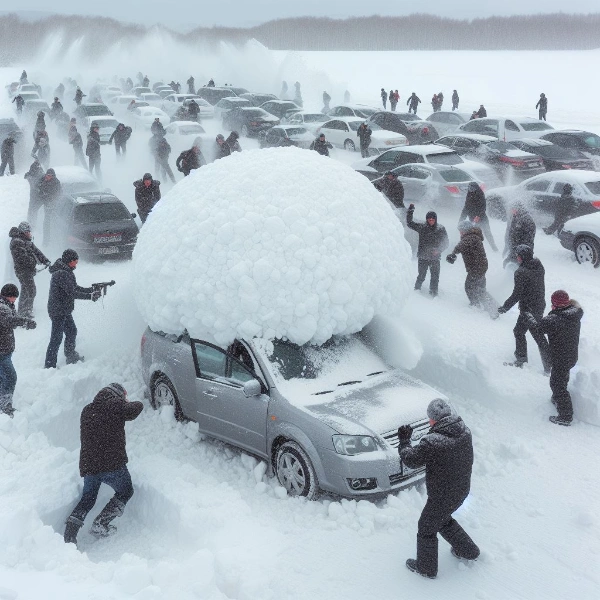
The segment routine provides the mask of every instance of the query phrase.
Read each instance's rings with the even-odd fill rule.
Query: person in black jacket
[[[511,262],[517,262],[516,248],[521,245],[528,245],[533,251],[536,231],[536,225],[531,216],[522,203],[515,203],[511,209],[511,213],[508,220],[505,237],[504,262],[504,266]]]
[[[126,154],[126,145],[131,135],[132,131],[131,127],[127,126],[123,123],[119,123],[109,139],[109,144],[112,144],[114,139],[116,155],[118,157],[122,155],[125,156]]]
[[[388,96],[386,90],[383,88],[381,88],[381,90],[380,94],[384,110],[386,110],[386,105]]]
[[[544,93],[541,93],[538,101],[535,107],[537,109],[539,109],[539,120],[543,120],[546,121],[547,109],[548,102],[546,97]]]
[[[321,133],[311,144],[309,148],[311,150],[313,150],[320,154],[320,155],[329,157],[329,149],[333,148],[332,144],[326,141],[325,134]]]
[[[181,107],[186,109],[190,120],[194,121],[198,121],[198,117],[200,112],[200,107],[196,101],[193,99],[186,105]],[[183,119],[186,120],[188,119]]]
[[[361,154],[362,157],[365,158],[369,156],[369,147],[371,142],[372,132],[366,121],[360,125],[357,131],[357,137],[359,137]]]
[[[137,212],[143,224],[146,221],[147,217],[161,197],[160,185],[160,181],[153,179],[151,173],[146,173],[141,180],[137,180],[133,184],[135,188],[135,200],[137,207]]]
[[[76,350],[76,343],[77,329],[72,314],[76,298],[97,301],[101,293],[92,287],[84,288],[78,285],[74,274],[79,258],[76,250],[68,249],[62,253],[62,257],[50,267],[51,279],[48,303],[48,313],[52,322],[51,336],[45,359],[45,368],[56,368],[58,350],[65,335],[64,350],[67,364],[72,364],[84,360],[83,356],[79,355]]]
[[[24,106],[25,102],[21,94],[17,94],[13,99],[11,102],[16,103],[17,114],[21,114]]]
[[[55,97],[53,102],[51,106],[50,114],[50,118],[51,120],[55,120],[59,115],[59,114],[63,112],[63,106],[58,97]]]
[[[436,399],[430,402],[427,411],[431,428],[416,446],[411,446],[412,428],[409,424],[398,428],[399,446],[398,450],[403,464],[410,468],[426,467],[427,501],[418,523],[417,544],[417,558],[406,560],[407,569],[429,578],[436,578],[438,569],[438,533],[451,545],[453,554],[456,558],[466,560],[476,560],[480,553],[479,548],[452,515],[464,502],[469,493],[474,456],[471,433],[459,415],[454,415],[448,403],[442,399]]]
[[[390,107],[391,111],[395,112],[396,110],[397,103],[396,98],[394,91],[395,90],[390,90],[388,98],[390,103]]]
[[[194,86],[195,84],[195,80],[193,76],[189,76],[191,77],[187,80],[188,89],[188,93],[191,94],[195,94],[195,90]]]
[[[437,296],[439,282],[441,253],[448,247],[449,241],[447,233],[444,227],[437,222],[437,214],[433,211],[426,213],[426,223],[415,223],[413,217],[415,205],[410,203],[407,213],[407,224],[409,228],[414,230],[419,234],[418,253],[418,275],[415,284],[415,290],[420,290],[429,269],[431,274],[429,293],[433,297]]]
[[[92,174],[95,168],[97,178],[101,180],[102,176],[100,167],[101,163],[101,149],[99,127],[97,123],[92,123],[89,134],[88,135],[86,149],[86,154],[89,159],[89,172]]]
[[[226,142],[230,148],[232,153],[235,152],[240,152],[242,151],[241,147],[239,143],[239,133],[236,131],[232,131],[228,137],[226,138]]]
[[[419,97],[413,92],[409,98],[408,99],[406,104],[409,106],[409,114],[412,110],[416,115],[417,111],[418,105],[421,101]]]
[[[468,219],[478,226],[484,234],[494,252],[499,251],[494,241],[486,211],[487,205],[485,195],[483,191],[477,182],[470,182],[469,184],[464,206],[459,217],[459,223]]]
[[[16,143],[16,139],[12,133],[9,134],[2,143],[0,151],[0,176],[3,176],[8,165],[10,175],[15,175],[14,152],[14,147]]]
[[[51,239],[56,220],[56,215],[58,200],[62,192],[62,186],[56,176],[54,169],[49,168],[38,184],[38,197],[40,202],[44,209],[43,242],[44,246],[49,247],[52,241]]]
[[[36,294],[36,288],[34,280],[37,265],[41,265],[50,266],[50,261],[37,247],[33,242],[30,224],[27,222],[21,222],[18,227],[12,227],[9,232],[10,241],[10,250],[13,260],[15,274],[21,285],[21,290],[18,311],[18,315],[33,318],[33,305]]]
[[[33,135],[33,139],[37,142],[36,138],[39,131],[46,131],[45,114],[43,111],[38,111],[37,116],[36,122],[34,126]]]
[[[198,144],[194,144],[191,149],[183,151],[176,160],[176,166],[178,170],[184,174],[184,176],[188,176],[191,171],[199,168],[207,164]]]
[[[156,117],[153,122],[151,126],[151,131],[152,135],[157,135],[164,136],[166,135],[166,131],[164,127],[160,121],[160,117]]]
[[[231,150],[224,137],[221,133],[216,136],[215,156],[215,160],[223,158],[231,155]]]
[[[15,284],[10,283],[4,285],[0,291],[0,412],[12,416],[14,412],[12,400],[17,380],[17,374],[12,361],[12,355],[15,349],[14,328],[19,327],[25,327],[33,330],[37,324],[31,319],[17,314],[13,305],[20,294]]]
[[[44,171],[39,162],[40,161],[35,160],[30,167],[27,173],[25,173],[24,178],[28,181],[30,188],[30,194],[28,210],[27,221],[32,225],[34,229],[37,222],[37,214],[42,204],[39,198],[39,189],[40,183],[44,175]]]
[[[323,102],[324,107],[323,105],[322,113],[326,113],[330,108],[330,106],[331,96],[325,91],[324,91],[322,96]]]
[[[545,307],[545,271],[541,262],[534,257],[532,248],[526,245],[519,245],[516,250],[517,260],[520,265],[514,274],[514,288],[511,295],[498,310],[499,315],[509,311],[518,302],[520,314],[514,329],[516,347],[515,352],[515,362],[506,364],[511,366],[522,367],[528,360],[526,334],[529,329],[538,346],[545,372],[550,372],[551,362],[548,343],[542,333],[535,329],[530,329],[530,320],[527,313],[531,313],[536,320],[541,320]]]
[[[173,184],[175,182],[175,178],[168,161],[171,151],[171,147],[164,136],[165,135],[157,134],[153,136],[157,139],[153,145],[153,151],[158,172],[162,172],[164,176],[168,176]]]
[[[80,106],[82,102],[83,97],[87,96],[82,92],[82,91],[79,86],[78,86],[76,90],[74,100],[77,106]]]
[[[567,182],[563,187],[562,193],[556,206],[553,222],[547,227],[542,229],[546,234],[551,235],[562,230],[566,222],[577,215],[579,210],[579,201],[573,197],[573,186]]]
[[[81,135],[76,128],[69,130],[69,144],[73,145],[74,155],[74,164],[76,165],[79,163],[82,167],[87,169],[88,167],[83,151],[83,140]]]
[[[552,403],[557,407],[558,415],[549,417],[550,421],[556,424],[567,426],[571,424],[573,416],[573,408],[571,398],[567,388],[570,376],[570,371],[576,364],[578,360],[578,350],[580,335],[581,320],[583,316],[583,311],[579,303],[569,297],[568,293],[563,290],[556,290],[551,297],[552,309],[547,316],[539,320],[532,314],[527,314],[531,330],[548,336],[551,359],[550,387],[552,391]]]
[[[457,110],[459,106],[459,96],[457,92],[457,90],[453,90],[452,99],[451,97],[452,103],[452,111]]]
[[[388,200],[393,204],[395,208],[400,208],[404,209],[405,207],[403,200],[404,198],[404,188],[402,182],[398,180],[398,176],[392,171],[388,171],[382,178],[374,182],[374,186],[387,197]]]
[[[65,543],[76,543],[79,530],[83,526],[85,518],[94,506],[102,483],[111,487],[116,492],[93,522],[91,529],[92,534],[102,537],[112,534],[116,529],[111,523],[115,518],[123,514],[125,506],[134,494],[132,481],[127,466],[125,423],[136,419],[144,409],[141,401],[127,401],[127,392],[119,383],[112,383],[99,391],[92,402],[83,408],[80,420],[80,436],[81,440],[80,461],[80,474],[84,479],[83,493],[80,500],[67,519],[64,537]]]
[[[487,112],[483,104],[481,104],[477,112],[478,119],[479,118],[483,118],[487,117]]]

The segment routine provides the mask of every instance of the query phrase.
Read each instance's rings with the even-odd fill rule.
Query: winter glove
[[[398,436],[400,444],[399,449],[402,447],[410,444],[410,440],[412,436],[413,430],[412,426],[408,425],[404,425],[398,428]]]
[[[504,314],[510,310],[504,307],[505,306],[500,306],[498,309],[498,313],[500,314]]]
[[[25,324],[25,328],[28,330],[33,329],[35,329],[37,325],[36,322],[32,319],[28,319]]]
[[[101,291],[97,290],[96,290],[91,293],[91,297],[90,295],[92,301],[95,302],[99,299],[101,295]]]
[[[451,264],[454,264],[457,258],[456,254],[450,254],[446,256],[446,261]]]
[[[416,206],[412,203],[410,204],[409,205],[408,210],[410,211],[414,211],[415,207]]]

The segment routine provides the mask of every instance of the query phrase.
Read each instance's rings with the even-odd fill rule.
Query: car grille
[[[390,485],[395,486],[403,481],[413,477],[417,474],[421,473],[425,471],[425,466],[414,469],[409,468],[400,461],[400,471],[389,476]],[[429,426],[428,421],[421,421],[412,424],[413,428],[413,434],[411,438],[412,445],[416,445],[421,438],[428,432]],[[382,434],[382,436],[389,445],[394,448],[398,448],[399,442],[397,430]]]

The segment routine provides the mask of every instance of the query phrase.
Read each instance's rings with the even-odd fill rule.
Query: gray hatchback
[[[414,427],[413,444],[429,430],[426,409],[429,402],[440,395],[437,391],[389,366],[377,353],[366,335],[361,333],[332,339],[322,346],[300,346],[281,340],[237,340],[227,348],[183,334],[170,335],[148,329],[143,335],[141,347],[143,375],[153,408],[172,405],[177,419],[188,419],[198,423],[200,431],[266,460],[272,472],[291,495],[314,498],[320,490],[347,497],[366,497],[393,492],[418,482],[424,477],[424,469],[411,470],[399,460],[397,427],[409,423]]]

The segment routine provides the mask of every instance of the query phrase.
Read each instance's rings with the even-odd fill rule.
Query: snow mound
[[[134,284],[139,308],[149,327],[169,333],[179,333],[185,328],[194,337],[212,336],[220,344],[228,344],[236,338],[287,338],[296,343],[322,343],[335,334],[350,334],[363,328],[377,314],[388,314],[401,308],[410,291],[410,252],[401,224],[382,195],[363,177],[347,166],[311,151],[288,148],[248,151],[214,162],[178,183],[155,208],[142,230],[133,257]]]

